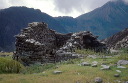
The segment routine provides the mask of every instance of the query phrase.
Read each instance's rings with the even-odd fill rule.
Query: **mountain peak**
[[[103,5],[103,6],[114,5],[121,5],[122,3],[122,5],[126,3],[126,1],[124,0],[112,0],[110,1]]]

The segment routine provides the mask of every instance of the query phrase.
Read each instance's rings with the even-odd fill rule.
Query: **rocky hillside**
[[[43,22],[41,21],[48,23],[50,28],[55,30],[59,32],[66,33],[66,31],[63,26],[61,26],[59,22],[58,22],[52,17],[45,13],[42,13],[40,10],[31,8],[23,7],[11,7],[6,9],[0,10],[0,45],[1,49],[3,48],[4,50],[9,51],[14,50],[14,42],[15,40],[14,35],[18,34],[20,31],[22,29],[26,27],[28,23],[33,22]]]
[[[120,32],[119,32],[116,34],[104,40],[103,40],[107,45],[109,48],[119,49],[122,48],[128,48],[128,28],[126,28],[126,29]]]

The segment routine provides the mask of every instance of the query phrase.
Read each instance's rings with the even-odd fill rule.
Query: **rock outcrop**
[[[128,28],[126,28],[126,29],[120,32],[119,32],[116,34],[104,40],[103,40],[110,49],[117,49],[124,48],[128,48]]]
[[[72,53],[76,50],[74,49],[92,49],[96,51],[102,51],[106,49],[106,48],[105,44],[102,43],[97,40],[97,36],[94,36],[91,32],[87,31],[85,31],[77,33],[71,34],[73,33],[65,34],[57,33],[56,31],[49,29],[47,24],[43,22],[33,22],[28,24],[28,28],[23,29],[20,34],[16,35],[16,51],[14,54],[14,59],[19,60],[20,60],[26,64],[29,64],[37,62],[46,63],[52,63],[57,62],[63,60],[67,60],[71,58],[78,58],[79,55]]]

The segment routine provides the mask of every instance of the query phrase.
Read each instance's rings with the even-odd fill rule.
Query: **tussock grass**
[[[20,71],[24,68],[23,65],[16,61],[11,59],[5,58],[0,57],[0,73],[20,73]]]
[[[128,53],[121,53],[119,57],[118,55],[118,59],[121,60],[128,60]]]

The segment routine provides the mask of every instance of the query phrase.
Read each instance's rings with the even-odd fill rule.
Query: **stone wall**
[[[92,49],[96,51],[101,51],[105,49],[105,44],[102,43],[97,40],[97,36],[94,36],[91,32],[87,31],[83,31],[83,32],[65,34],[57,33],[56,31],[49,29],[47,24],[43,22],[32,22],[34,23],[29,23],[27,28],[23,29],[20,34],[16,35],[16,51],[14,54],[14,58],[15,60],[19,60],[26,64],[32,64],[37,62],[46,63],[53,63],[58,62],[62,60],[67,60],[73,58],[77,58],[78,56],[73,53],[75,50],[76,49]]]
[[[56,32],[55,31],[48,28],[47,24],[43,23],[33,22],[34,23],[29,23],[27,28],[23,29],[20,34],[16,35],[16,51],[14,55],[14,59],[19,60],[19,59],[25,63],[30,64],[28,63],[43,62],[41,63],[50,62],[54,62],[55,54],[55,50],[62,46],[62,45],[67,42],[66,41],[69,37],[69,36],[62,34],[60,34]]]

